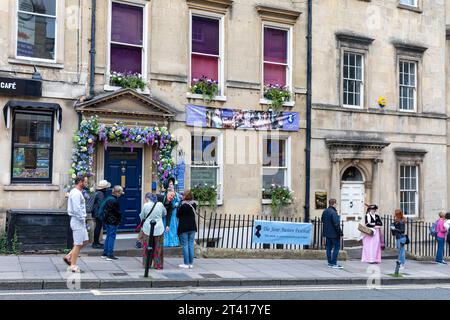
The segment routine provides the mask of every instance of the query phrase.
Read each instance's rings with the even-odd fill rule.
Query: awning
[[[55,103],[43,103],[39,102],[21,101],[9,101],[3,108],[4,119],[6,128],[9,129],[11,121],[11,110],[18,109],[41,110],[55,111],[55,115],[57,120],[57,130],[60,131],[62,123],[62,109],[60,105]]]

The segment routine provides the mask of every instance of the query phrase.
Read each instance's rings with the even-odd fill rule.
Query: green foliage
[[[191,189],[192,195],[193,193],[194,200],[198,202],[199,206],[200,207],[204,206],[215,207],[217,206],[217,190],[216,186],[209,186],[206,184],[202,185],[198,185]]]
[[[271,100],[271,106],[272,110],[276,113],[280,112],[282,110],[283,104],[291,99],[291,94],[287,88],[288,87],[284,87],[277,85],[268,85],[270,86],[265,86],[264,91],[264,97],[269,100]]]
[[[263,199],[269,199],[273,202],[271,204],[273,216],[278,216],[282,208],[287,207],[293,200],[293,192],[286,187],[277,185],[273,185],[268,189],[263,189]]]
[[[8,248],[7,232],[3,233],[1,237],[0,238],[0,255],[4,255],[11,254],[17,255],[19,254],[18,243],[17,231],[15,231],[11,243],[11,249]]]
[[[113,72],[110,77],[111,85],[120,87],[125,88],[138,89],[145,90],[146,84],[142,78],[141,74],[135,73],[125,73],[127,74],[121,73]]]
[[[193,79],[192,87],[191,88],[191,92],[195,94],[201,94],[203,97],[204,101],[209,102],[216,96],[218,95],[219,91],[219,89],[217,81],[207,78],[203,76],[202,78],[198,79]]]

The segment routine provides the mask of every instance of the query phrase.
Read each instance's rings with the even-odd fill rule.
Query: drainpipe
[[[305,197],[305,215],[304,219],[306,223],[310,221],[310,191],[311,169],[311,119],[312,97],[312,0],[308,0],[308,11],[307,44],[307,91],[306,126],[306,134],[305,165],[306,172],[305,175],[306,184]]]
[[[96,0],[92,0],[91,11],[92,9],[91,24],[91,38],[90,59],[90,82],[89,86],[90,88],[89,92],[89,96],[92,97],[94,96],[95,76],[95,57],[96,53],[95,49],[96,43]]]

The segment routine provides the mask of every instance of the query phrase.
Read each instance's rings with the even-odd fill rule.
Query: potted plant
[[[205,183],[206,184],[201,184],[194,186],[191,190],[195,200],[198,202],[199,206],[200,207],[204,206],[211,207],[215,208],[217,205],[217,187],[212,185],[209,185]]]
[[[289,188],[282,186],[273,184],[267,189],[263,189],[262,195],[264,200],[271,199],[271,205],[272,213],[274,217],[278,217],[279,213],[280,213],[281,209],[287,207],[293,200],[293,192],[289,190]]]
[[[212,79],[207,78],[206,76],[203,76],[199,79],[193,79],[191,89],[191,93],[196,94],[200,94],[202,95],[205,102],[210,102],[214,97],[218,95],[219,91],[218,82]]]
[[[133,73],[131,72],[125,73],[113,72],[110,77],[110,82],[112,86],[117,86],[123,88],[139,89],[143,91],[144,91],[146,87],[146,83],[143,79],[141,74],[137,73]]]
[[[284,103],[290,101],[291,97],[291,93],[290,92],[286,86],[281,86],[277,84],[269,84],[271,85],[266,85],[264,88],[264,98],[271,101],[271,105],[270,108],[271,108],[273,112],[277,113],[281,111]]]

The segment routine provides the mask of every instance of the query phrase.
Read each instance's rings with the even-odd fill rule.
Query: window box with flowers
[[[264,99],[260,99],[260,103],[270,105],[269,107],[275,112],[280,112],[283,106],[292,107],[296,104],[292,100],[292,95],[287,86],[274,85],[268,85],[264,87],[264,94],[263,92]]]
[[[113,72],[110,76],[109,86],[105,86],[105,90],[110,91],[116,90],[120,88],[130,88],[144,94],[149,94],[147,83],[143,78],[141,74],[137,73],[129,72],[127,73]]]
[[[291,204],[293,200],[293,192],[289,190],[289,188],[282,186],[273,184],[267,189],[262,189],[262,204],[271,204],[272,213],[276,218],[280,214],[281,210]]]
[[[219,89],[218,82],[212,79],[211,79],[204,76],[199,79],[193,79],[192,84],[190,88],[190,92],[186,93],[188,98],[197,99],[203,99],[207,104],[213,100],[222,101],[226,101],[226,97],[219,95]]]

